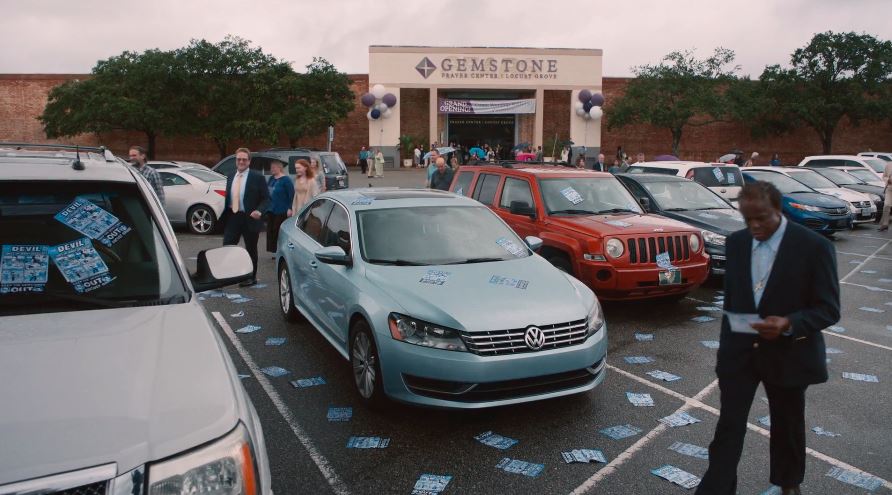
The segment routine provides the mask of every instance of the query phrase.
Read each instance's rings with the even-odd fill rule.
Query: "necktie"
[[[760,242],[754,251],[754,265],[755,271],[754,300],[757,306],[759,305],[768,277],[770,273],[768,265],[769,257],[769,246],[764,242]]]
[[[241,179],[242,173],[237,173],[235,177],[233,182],[232,189],[231,208],[233,213],[238,213],[240,209],[240,199]]]

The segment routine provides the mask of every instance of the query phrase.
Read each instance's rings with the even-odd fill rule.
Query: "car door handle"
[[[318,264],[315,260],[314,261],[310,261],[309,264],[313,269],[317,268]]]
[[[294,249],[295,247],[295,245],[291,242],[290,241],[287,245],[288,249]]]

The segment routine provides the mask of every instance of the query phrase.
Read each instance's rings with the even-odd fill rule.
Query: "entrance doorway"
[[[466,150],[478,145],[482,146],[486,144],[495,149],[501,146],[502,154],[501,158],[506,158],[510,156],[510,151],[515,144],[516,130],[516,116],[512,114],[474,115],[448,114],[447,119],[448,142],[460,144]]]

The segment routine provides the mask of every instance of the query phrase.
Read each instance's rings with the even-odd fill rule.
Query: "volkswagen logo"
[[[543,331],[539,328],[534,326],[530,326],[526,331],[524,339],[526,344],[531,350],[535,351],[540,350],[544,346],[545,342],[545,335]]]

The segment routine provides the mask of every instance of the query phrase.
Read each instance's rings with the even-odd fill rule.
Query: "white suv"
[[[685,161],[662,161],[658,162],[647,162],[631,164],[626,173],[659,173],[678,176],[693,180],[708,188],[728,201],[736,208],[737,204],[737,198],[743,185],[743,178],[738,166],[732,164]]]
[[[885,168],[886,164],[885,160],[865,156],[847,155],[821,155],[806,157],[797,165],[801,167],[821,168],[838,167],[860,167],[865,168],[871,171],[881,178]]]
[[[857,154],[859,156],[877,158],[883,160],[884,162],[888,162],[892,161],[892,152],[861,152]]]
[[[163,494],[196,493],[271,494],[269,467],[260,421],[218,333],[195,293],[228,285],[251,277],[251,261],[242,247],[223,247],[200,252],[197,272],[189,275],[177,251],[175,237],[155,194],[140,173],[103,149],[66,150],[63,146],[31,145],[0,146],[0,377],[0,494],[44,493]]]

